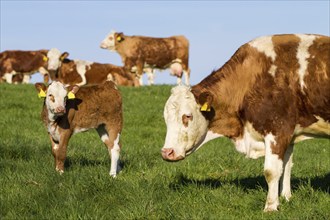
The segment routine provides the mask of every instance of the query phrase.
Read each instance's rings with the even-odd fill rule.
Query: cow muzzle
[[[66,113],[66,111],[65,107],[61,106],[57,107],[56,106],[54,113],[57,115],[62,115]]]
[[[171,161],[173,162],[183,160],[185,157],[182,155],[177,155],[174,149],[172,148],[164,148],[161,150],[162,158],[167,161]]]

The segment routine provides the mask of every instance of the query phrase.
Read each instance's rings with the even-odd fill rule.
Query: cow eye
[[[192,121],[193,119],[193,118],[192,114],[183,114],[182,117],[182,122],[185,127],[188,127],[189,121]]]
[[[47,95],[49,96],[49,100],[53,102],[55,102],[55,97],[51,94]]]
[[[113,37],[111,36],[108,38],[111,42],[113,39]]]

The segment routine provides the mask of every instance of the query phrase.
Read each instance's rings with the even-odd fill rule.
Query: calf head
[[[197,103],[194,95],[187,86],[177,86],[172,89],[171,93],[172,93],[165,105],[164,112],[164,117],[167,128],[167,132],[164,146],[162,149],[162,158],[169,161],[176,161],[181,160],[199,148],[202,144],[207,134],[209,121],[205,117],[202,112],[209,110],[210,107],[203,105],[201,109],[201,105]]]
[[[67,52],[61,53],[58,49],[54,48],[53,48],[49,50],[47,54],[47,57],[44,57],[44,60],[47,61],[47,68],[50,74],[51,79],[53,80],[58,78],[58,72],[63,60],[69,56],[69,53]]]
[[[35,88],[37,89],[39,96],[45,98],[45,104],[48,112],[48,116],[51,121],[53,121],[58,117],[63,115],[67,112],[65,107],[67,98],[74,98],[74,95],[79,89],[78,85],[66,87],[61,83],[56,81],[53,81],[48,87],[45,85],[41,83],[37,83],[35,84]]]
[[[125,38],[123,33],[122,32],[118,33],[113,31],[111,33],[107,35],[105,39],[101,42],[100,47],[103,49],[107,49],[111,51],[115,51],[116,49],[116,45],[122,42]]]

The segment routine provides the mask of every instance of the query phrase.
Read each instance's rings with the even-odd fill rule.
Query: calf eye
[[[185,127],[188,127],[188,122],[193,120],[193,118],[192,114],[185,114],[183,115],[182,116],[182,122]]]

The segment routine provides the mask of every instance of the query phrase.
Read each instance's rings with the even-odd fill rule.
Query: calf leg
[[[185,83],[188,87],[190,84],[190,69],[185,70],[183,71],[185,78]]]
[[[102,125],[97,128],[97,131],[101,139],[107,147],[108,149],[111,160],[110,172],[109,173],[112,177],[116,177],[117,174],[120,170],[119,162],[120,150],[120,142],[119,144],[120,133],[114,129],[107,129],[106,126]]]
[[[283,196],[288,202],[291,196],[291,169],[293,164],[292,163],[293,148],[293,144],[294,143],[290,144],[284,155],[284,161],[283,159],[284,165],[283,163],[284,168],[284,172],[282,178],[281,176],[280,184],[280,188],[281,196]]]
[[[67,146],[68,140],[60,141],[60,143],[58,143],[54,142],[54,141],[50,135],[50,139],[52,144],[52,153],[54,157],[55,163],[55,167],[56,171],[60,173],[61,175],[64,171],[64,165],[66,157],[67,150]]]
[[[265,212],[270,211],[276,211],[279,204],[278,192],[279,188],[279,181],[282,174],[283,167],[283,163],[282,159],[280,159],[279,155],[273,152],[273,149],[278,147],[275,138],[272,134],[268,134],[265,138],[265,154],[264,173],[268,186],[268,191],[267,198],[264,210]]]

